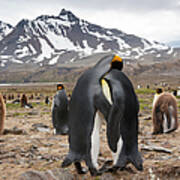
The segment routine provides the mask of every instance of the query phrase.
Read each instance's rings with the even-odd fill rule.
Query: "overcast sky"
[[[176,40],[180,40],[180,0],[92,0],[88,1],[78,0],[0,0],[0,20],[10,24],[14,26],[23,18],[32,20],[41,15],[58,15],[62,8],[72,11],[76,16],[80,18],[88,21],[92,23],[100,25],[107,28],[116,28],[125,32],[126,33],[134,34],[148,39],[163,42],[173,41]]]

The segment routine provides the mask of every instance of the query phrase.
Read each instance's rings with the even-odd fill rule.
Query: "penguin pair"
[[[68,98],[67,98],[65,90],[63,84],[57,84],[57,90],[56,94],[53,99],[52,106],[52,121],[54,130],[54,134],[59,134],[64,135],[68,134],[68,129],[69,131],[68,124]]]
[[[90,173],[94,176],[99,175],[108,170],[113,171],[124,168],[128,163],[132,163],[138,170],[142,170],[142,161],[141,156],[138,150],[138,116],[139,106],[137,98],[132,85],[130,81],[122,71],[123,65],[122,59],[118,56],[114,55],[107,55],[100,60],[94,67],[84,72],[78,80],[76,85],[72,93],[70,104],[68,117],[69,125],[69,152],[62,164],[62,167],[66,167],[73,163],[80,174],[85,173],[85,172],[81,166],[81,161],[84,160],[89,169]],[[98,169],[98,166],[97,159],[98,161],[100,136],[99,132],[101,127],[102,119],[105,119],[107,126],[107,134],[108,144],[113,155],[113,166],[108,169]]]

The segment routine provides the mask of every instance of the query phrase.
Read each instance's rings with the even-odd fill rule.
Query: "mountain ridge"
[[[90,23],[87,21],[79,18],[70,11],[62,9],[58,16],[42,15],[33,20],[22,19],[0,42],[0,66],[4,67],[14,63],[22,64],[27,63],[33,63],[39,66],[59,64],[71,64],[82,59],[84,57],[97,53],[103,53],[112,52],[118,54],[123,58],[132,61],[146,61],[162,60],[173,59],[179,57],[179,52],[164,44],[139,37],[132,34],[127,34],[120,30],[116,29],[110,29],[94,24]]]

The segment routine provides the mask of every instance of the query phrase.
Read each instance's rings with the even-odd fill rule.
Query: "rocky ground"
[[[77,179],[123,179],[180,179],[180,128],[174,132],[168,134],[156,135],[152,135],[152,130],[151,107],[154,90],[148,89],[138,89],[137,93],[140,103],[141,108],[139,116],[139,146],[144,162],[144,170],[141,172],[137,171],[130,163],[125,170],[116,172],[116,174],[106,173],[101,176],[95,177],[92,178],[89,173],[82,175],[77,174],[73,165],[67,168],[63,169],[60,167],[61,163],[68,151],[68,140],[67,136],[53,135],[53,131],[51,119],[51,104],[47,105],[44,102],[47,91],[41,91],[40,99],[34,95],[34,99],[29,101],[35,107],[32,109],[21,108],[19,104],[12,104],[12,100],[8,100],[6,105],[7,107],[7,112],[5,125],[5,129],[9,130],[6,135],[0,135],[0,180],[14,180],[16,179],[27,180],[31,179],[36,180]],[[101,132],[101,145],[99,159],[100,167],[107,160],[112,158],[106,140],[105,132],[106,132],[105,124],[103,124]],[[178,119],[180,125],[180,109],[179,110]],[[3,89],[4,92],[11,93],[11,91]],[[178,99],[178,106],[180,107],[180,99]],[[54,92],[50,92],[49,96],[52,96]]]

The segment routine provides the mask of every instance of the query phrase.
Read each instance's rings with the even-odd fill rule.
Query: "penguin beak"
[[[120,56],[115,55],[112,60],[111,63],[111,68],[114,69],[122,70],[123,66],[123,62],[122,58],[118,57]]]

